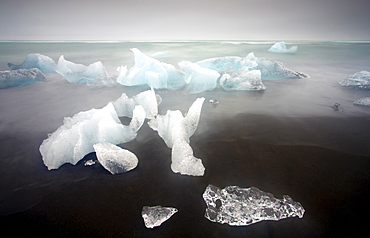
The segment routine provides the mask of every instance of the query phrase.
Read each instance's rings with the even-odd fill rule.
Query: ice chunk
[[[108,103],[107,106],[100,109],[91,109],[91,110],[78,113],[72,117],[66,117],[62,126],[61,126],[46,139],[42,143],[39,149],[40,152],[45,165],[47,166],[49,170],[58,168],[65,163],[70,163],[74,165],[87,154],[94,151],[93,145],[100,142],[108,142],[114,144],[119,144],[131,141],[136,138],[137,132],[145,121],[145,112],[142,106],[136,106],[133,113],[133,118],[128,126],[122,125],[119,119],[112,103]]]
[[[117,112],[118,117],[132,117],[132,113],[135,106],[138,105],[142,105],[146,114],[146,118],[152,118],[158,114],[158,104],[157,100],[158,96],[160,99],[160,96],[155,94],[155,91],[153,89],[149,90],[140,93],[130,98],[124,93],[117,99],[113,102],[114,107]]]
[[[203,194],[203,198],[207,206],[205,214],[206,218],[213,222],[224,223],[234,226],[245,226],[265,220],[279,220],[290,217],[297,217],[302,218],[305,211],[301,204],[292,200],[289,196],[285,195],[284,194],[283,199],[276,199],[272,194],[264,192],[255,187],[247,188],[241,188],[237,186],[230,186],[220,189],[213,185],[208,185],[208,186]]]
[[[293,54],[297,52],[298,46],[293,46],[288,49],[287,50],[286,45],[284,41],[283,41],[275,43],[273,46],[271,46],[268,51],[269,52],[278,53],[282,53]]]
[[[262,90],[266,89],[265,85],[262,83],[261,76],[261,71],[259,70],[243,70],[239,71],[229,70],[222,74],[222,75],[220,79],[220,84],[224,90],[228,91],[239,90]]]
[[[176,208],[168,207],[154,206],[152,207],[148,206],[144,206],[142,210],[142,217],[147,228],[152,228],[160,226],[162,223],[166,221],[178,211]]]
[[[243,70],[243,71],[252,70],[261,70],[261,80],[278,79],[308,78],[309,76],[303,73],[290,70],[283,65],[283,63],[270,59],[256,57],[253,53],[249,53],[245,58],[233,56],[230,56],[214,58],[199,61],[196,63],[202,67],[214,70],[220,72],[229,70],[233,70],[237,72]]]
[[[364,98],[360,98],[354,101],[354,103],[355,105],[366,106],[370,107],[370,97],[362,97]]]
[[[193,151],[189,144],[189,139],[194,133],[198,125],[202,106],[205,99],[203,98],[198,98],[189,109],[185,118],[179,110],[173,111],[167,111],[166,115],[159,115],[155,118],[149,121],[149,125],[153,130],[157,131],[159,135],[164,141],[169,148],[172,148],[172,155],[171,153],[172,161],[171,168],[173,172],[183,174],[195,176],[200,176],[204,175],[204,171],[205,169],[200,159],[193,156]]]
[[[358,89],[370,89],[370,72],[366,71],[361,71],[354,74],[347,77],[347,78],[340,82],[340,85],[347,87],[352,87]]]
[[[45,81],[45,77],[44,74],[38,69],[34,68],[32,69],[22,69],[12,70],[0,71],[0,88],[4,88],[29,85],[35,82],[40,81]]]
[[[87,66],[80,64],[78,64],[65,60],[62,54],[59,59],[56,71],[64,77],[70,83],[76,83],[99,84],[108,84],[112,83],[109,77],[103,64],[99,61],[94,63]]]
[[[184,80],[182,75],[177,71],[173,65],[167,64],[159,61],[146,55],[136,48],[131,49],[134,54],[135,60],[135,65],[129,69],[127,73],[122,77],[124,70],[117,79],[117,82],[121,84],[126,86],[145,85],[145,84],[155,89],[168,88],[173,89],[171,88],[178,89],[184,85]]]
[[[184,72],[185,76],[186,87],[186,91],[192,94],[194,94],[205,91],[210,91],[216,88],[217,84],[217,81],[220,75],[217,71],[210,69],[204,68],[195,63],[193,63],[189,61],[182,61],[178,63],[182,71]]]
[[[10,70],[23,69],[29,69],[36,68],[40,70],[41,72],[46,73],[54,73],[56,69],[56,64],[53,59],[47,56],[40,54],[36,53],[32,53],[32,54],[27,55],[22,64],[18,65],[13,64],[8,62],[8,66]]]
[[[115,145],[106,142],[102,142],[93,145],[97,157],[100,164],[107,170],[112,174],[117,174],[124,173],[133,169],[137,167],[138,161],[136,155],[129,151],[121,148]]]

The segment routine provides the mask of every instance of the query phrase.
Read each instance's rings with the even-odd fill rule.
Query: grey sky
[[[83,0],[0,0],[0,40],[211,40],[215,39],[236,40],[370,40],[370,0],[364,0],[98,0],[87,1]]]

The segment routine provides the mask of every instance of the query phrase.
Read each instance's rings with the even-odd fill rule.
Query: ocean
[[[288,41],[287,45],[298,45],[297,54],[280,54],[266,52],[274,42],[262,41],[201,41],[161,42],[41,42],[0,42],[0,71],[7,70],[7,63],[21,64],[29,53],[38,53],[51,57],[56,63],[61,55],[71,62],[87,65],[101,60],[110,76],[118,75],[116,69],[120,66],[133,66],[134,58],[130,48],[137,48],[149,56],[156,54],[161,61],[175,65],[182,60],[197,61],[213,57],[230,56],[244,57],[252,51],[258,57],[270,58],[281,62],[289,69],[309,74],[309,78],[264,81],[266,91],[239,91],[227,92],[219,88],[212,91],[189,95],[185,92],[162,89],[156,91],[162,98],[158,114],[165,114],[167,110],[181,110],[184,114],[195,99],[201,97],[206,98],[197,130],[190,140],[195,156],[201,158],[206,169],[203,177],[192,177],[173,173],[170,168],[171,151],[159,136],[145,122],[135,140],[120,146],[135,152],[139,160],[139,166],[126,174],[112,175],[98,164],[93,166],[84,166],[83,161],[96,156],[92,152],[75,166],[67,164],[50,172],[43,163],[38,149],[44,139],[63,124],[63,118],[94,108],[101,108],[125,92],[129,97],[149,88],[144,86],[126,87],[121,85],[109,86],[89,86],[85,84],[70,84],[59,74],[46,74],[46,81],[23,87],[0,89],[0,225],[4,233],[15,235],[36,235],[40,237],[315,237],[357,236],[366,232],[370,183],[370,108],[352,104],[356,99],[370,96],[370,91],[344,88],[338,83],[350,75],[363,70],[370,71],[370,42]],[[201,195],[209,183],[222,188],[232,185],[243,187],[256,187],[279,198],[286,194],[302,204],[306,211],[303,218],[289,218],[278,221],[263,221],[249,226],[237,227],[210,222],[204,216],[206,206]],[[152,229],[145,228],[141,213],[142,207],[156,205],[175,207],[180,211],[159,227]],[[207,102],[216,98],[220,103],[215,107]]]

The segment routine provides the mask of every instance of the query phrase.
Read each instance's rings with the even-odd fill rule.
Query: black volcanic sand
[[[166,147],[162,139],[145,124],[139,133],[137,140],[123,145],[135,153],[139,159],[139,166],[131,172],[113,176],[98,164],[85,167],[82,161],[75,166],[65,165],[58,170],[48,171],[42,162],[38,149],[44,135],[16,137],[12,135],[2,135],[0,142],[2,155],[0,219],[1,229],[4,234],[21,235],[35,235],[39,237],[319,237],[358,236],[367,231],[370,192],[370,119],[365,117],[277,117],[247,114],[231,119],[201,121],[197,131],[191,139],[191,144],[197,157],[201,157],[207,170],[203,177],[193,177],[174,174],[170,169],[171,150]],[[303,218],[289,218],[278,221],[264,221],[245,227],[235,227],[210,222],[204,216],[206,206],[201,195],[209,183],[221,188],[231,185],[246,187],[254,186],[279,198],[286,194],[302,204],[306,211]],[[145,228],[140,212],[144,205],[158,205],[175,207],[180,211],[159,227],[152,229]],[[91,153],[83,159],[95,159],[95,154]]]

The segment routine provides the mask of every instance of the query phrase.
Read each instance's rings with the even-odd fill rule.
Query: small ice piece
[[[112,103],[111,102],[101,109],[92,109],[88,111],[80,112],[71,117],[66,117],[62,126],[61,126],[44,140],[40,146],[39,150],[45,165],[50,169],[57,169],[62,165],[66,163],[70,163],[74,165],[87,154],[94,151],[93,145],[100,142],[108,142],[114,144],[119,144],[128,142],[136,138],[137,132],[143,124],[145,119],[145,112],[142,106],[139,105],[135,107],[132,120],[128,126],[122,125],[119,119]]]
[[[187,93],[194,94],[199,93],[205,91],[210,91],[216,88],[217,84],[217,79],[218,79],[220,75],[217,71],[210,69],[204,68],[195,63],[193,63],[189,61],[182,61],[178,63],[178,64],[185,75],[186,89]]]
[[[175,208],[169,207],[155,206],[149,207],[151,206],[144,206],[142,210],[142,217],[147,228],[152,228],[160,226],[163,222],[167,221],[173,215],[179,211]]]
[[[282,41],[274,44],[274,45],[269,48],[268,52],[277,53],[295,54],[297,52],[298,46],[293,46],[288,49],[287,50],[286,45],[284,41]]]
[[[265,90],[266,88],[261,79],[261,71],[259,70],[243,70],[239,71],[229,70],[225,72],[221,76],[220,80],[220,84],[224,90],[228,91],[241,90]]]
[[[8,66],[10,70],[25,69],[29,69],[36,68],[40,70],[41,72],[46,73],[55,73],[56,68],[56,64],[53,59],[47,56],[40,54],[36,53],[32,53],[32,54],[27,55],[22,64],[18,65],[13,64],[8,62]]]
[[[364,97],[362,98],[356,99],[354,102],[355,105],[366,106],[370,107],[370,97]]]
[[[370,72],[368,71],[361,71],[354,74],[347,77],[347,78],[340,82],[340,85],[347,87],[350,87],[358,89],[370,89]]]
[[[149,126],[154,130],[158,132],[159,136],[163,139],[167,146],[172,149],[171,159],[172,157],[171,169],[176,173],[194,176],[203,176],[205,168],[202,163],[201,159],[194,157],[192,149],[189,144],[189,139],[194,133],[198,125],[202,106],[205,99],[203,98],[198,98],[189,109],[185,118],[179,110],[174,111],[168,110],[166,115],[159,115],[148,122]]]
[[[297,217],[302,218],[305,211],[301,204],[292,200],[288,195],[284,195],[282,199],[276,199],[272,194],[264,192],[255,187],[247,188],[241,188],[237,186],[228,186],[223,189],[220,189],[213,185],[208,185],[203,195],[203,198],[207,206],[205,214],[206,218],[213,222],[217,222],[222,224],[226,223],[232,226],[244,226],[253,224],[265,220],[279,220],[290,217]]]
[[[95,161],[91,159],[86,161],[85,160],[84,166],[90,166],[96,164],[96,161]]]
[[[112,144],[106,142],[102,142],[93,145],[97,157],[100,164],[113,175],[127,172],[135,168],[138,163],[138,159],[135,154],[127,150]]]
[[[33,68],[31,69],[24,69],[10,70],[0,71],[0,88],[23,86],[29,85],[38,81],[45,81],[45,77],[43,73],[38,69],[37,68]]]
[[[214,108],[217,107],[220,102],[218,101],[220,100],[215,99],[211,99],[209,100],[210,106],[211,104]]]
[[[58,61],[57,70],[56,68],[57,73],[61,74],[70,83],[76,83],[99,84],[109,84],[109,78],[105,68],[100,61],[94,63],[87,66],[81,64],[77,64],[66,60],[62,54]]]

